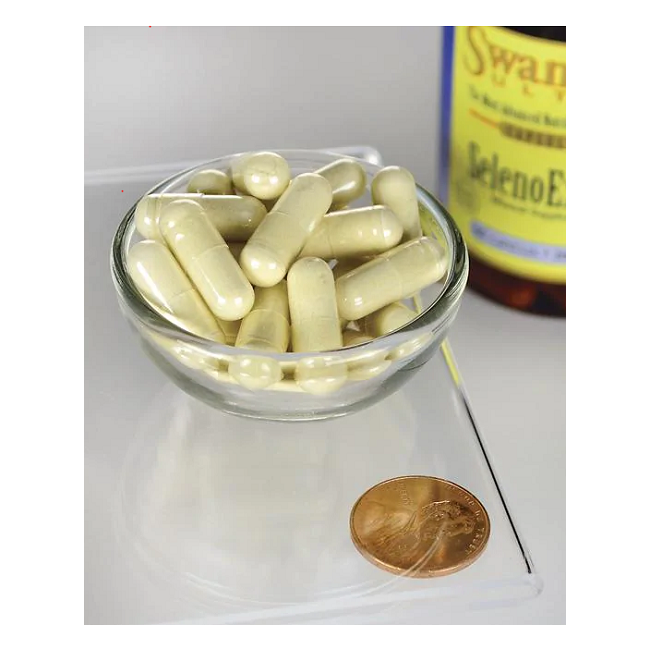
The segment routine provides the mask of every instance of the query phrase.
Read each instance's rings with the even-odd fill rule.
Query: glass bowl
[[[466,247],[458,228],[443,206],[419,185],[417,189],[423,233],[438,240],[447,252],[447,272],[439,282],[423,290],[411,302],[420,313],[411,322],[388,334],[368,342],[339,350],[313,353],[292,353],[274,354],[220,344],[188,333],[154,311],[141,295],[127,273],[126,254],[130,247],[142,239],[135,227],[135,204],[125,215],[114,236],[111,254],[111,270],[121,310],[141,340],[145,351],[161,370],[185,392],[223,411],[243,416],[274,420],[314,420],[346,415],[371,405],[393,393],[416,375],[418,370],[433,356],[444,339],[457,313],[468,276],[468,257]],[[344,156],[339,154],[307,150],[277,150],[291,166],[292,175],[314,171]],[[182,172],[159,183],[147,193],[184,193],[189,178],[202,169],[217,169],[227,172],[237,154],[213,160]],[[282,380],[260,389],[250,381],[246,387],[234,379],[227,369],[236,362],[240,378],[242,368],[249,364],[257,368],[267,365],[281,369]],[[369,189],[371,180],[381,167],[359,160],[367,175],[366,194],[349,207],[372,205]]]

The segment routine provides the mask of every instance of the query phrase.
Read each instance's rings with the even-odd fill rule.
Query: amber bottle
[[[555,27],[446,27],[444,32],[443,61],[441,151],[439,192],[466,239],[470,253],[470,287],[509,307],[540,314],[565,316],[566,309],[566,27]]]

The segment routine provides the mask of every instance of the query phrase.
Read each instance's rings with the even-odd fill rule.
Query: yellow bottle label
[[[566,280],[566,44],[527,36],[499,27],[471,26],[454,28],[452,44],[445,45],[450,56],[451,96],[448,135],[449,174],[447,203],[449,211],[457,222],[473,255],[491,265],[515,275],[540,281],[563,284]]]

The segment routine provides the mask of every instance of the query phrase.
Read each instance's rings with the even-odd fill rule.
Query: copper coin
[[[365,558],[377,566],[394,574],[422,578],[442,576],[462,570],[477,560],[485,548],[490,534],[490,522],[485,509],[476,497],[460,486],[439,478],[423,476],[405,476],[391,479],[374,486],[361,496],[352,509],[350,520],[351,536],[356,547]]]

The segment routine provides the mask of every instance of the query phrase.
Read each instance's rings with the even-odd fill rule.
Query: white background
[[[422,184],[430,187],[435,173],[441,34],[439,28],[209,27],[146,27],[87,28],[85,43],[85,170],[127,167],[190,160],[205,160],[229,153],[262,148],[320,148],[372,143],[390,162],[408,167]]]
[[[376,146],[388,164],[406,165],[425,188],[435,186],[441,32],[432,28],[146,28],[87,28],[86,33],[86,170],[93,171],[212,158],[237,151],[260,148],[318,148],[358,144]],[[501,482],[546,588],[538,599],[515,609],[456,616],[453,622],[564,623],[565,470],[564,465],[565,397],[565,354],[564,321],[520,314],[496,306],[468,291],[451,338],[470,396]],[[405,622],[427,623],[427,609],[415,608]]]

